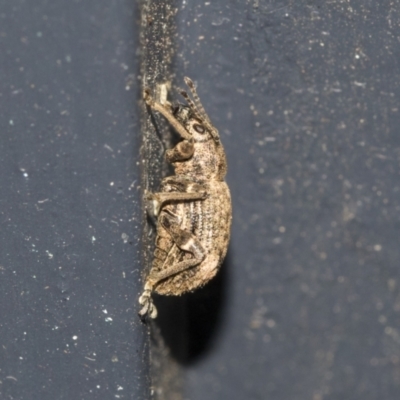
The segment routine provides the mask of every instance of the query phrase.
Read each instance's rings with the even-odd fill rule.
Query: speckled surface
[[[400,12],[395,2],[368,2],[256,1],[221,2],[181,1],[178,14],[178,55],[176,61],[177,82],[185,74],[197,81],[199,93],[211,119],[218,129],[227,152],[229,167],[228,178],[233,200],[232,238],[223,280],[224,294],[218,325],[205,337],[208,307],[201,320],[191,321],[191,340],[208,342],[207,350],[189,353],[184,376],[186,383],[185,398],[190,400],[251,399],[285,400],[290,399],[332,400],[337,399],[397,399],[400,395],[400,245],[400,185],[399,172],[400,150],[400,76],[398,46]]]
[[[165,299],[155,331],[170,347],[185,386],[184,399],[353,400],[399,399],[400,393],[400,275],[399,271],[400,197],[399,169],[400,151],[399,118],[400,76],[398,46],[400,12],[396,2],[289,1],[180,1],[175,2],[178,9],[174,83],[181,86],[185,75],[194,79],[207,112],[219,131],[227,153],[234,214],[231,245],[225,265],[213,282],[191,296]],[[14,1],[0,7],[0,218],[0,397],[6,399],[149,399],[147,330],[136,319],[137,295],[140,290],[140,227],[143,219],[138,204],[139,89],[138,14],[134,1]],[[170,374],[161,377],[155,388],[160,398],[168,398],[169,380],[176,379],[176,364]],[[155,186],[159,177],[149,176],[149,186]],[[162,347],[157,362],[169,352]]]
[[[147,333],[137,316],[137,298],[140,288],[140,236],[141,214],[138,202],[139,123],[137,75],[139,68],[137,56],[139,19],[131,1],[15,1],[3,3],[0,9],[0,220],[0,399],[24,400],[148,399],[150,395]]]

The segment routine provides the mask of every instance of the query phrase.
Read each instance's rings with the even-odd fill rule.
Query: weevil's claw
[[[144,306],[142,308],[138,313],[142,321],[145,322],[146,318],[146,317],[150,317],[151,319],[155,319],[157,316],[157,310],[153,303],[152,299],[151,298],[151,291],[145,289],[142,295],[140,296],[139,301],[140,304]]]
[[[144,197],[145,207],[147,214],[156,227],[157,225],[157,218],[160,212],[161,204],[157,199],[155,195],[152,192],[145,190]]]
[[[145,88],[143,92],[143,98],[146,104],[150,106],[154,103],[154,100],[151,94],[151,92],[150,88]]]

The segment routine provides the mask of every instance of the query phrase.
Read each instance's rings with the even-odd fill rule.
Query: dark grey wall
[[[223,280],[224,294],[219,322],[211,334],[203,335],[208,351],[193,351],[185,373],[187,398],[192,400],[209,399],[314,399],[397,399],[400,395],[400,299],[399,288],[400,186],[399,171],[400,149],[400,127],[399,7],[388,2],[366,1],[360,2],[256,1],[181,2],[177,16],[179,29],[176,69],[179,83],[184,74],[197,81],[199,93],[212,120],[219,129],[228,155],[229,167],[228,180],[232,193],[234,212],[231,244]],[[207,320],[207,311],[200,323],[193,321],[192,339],[198,343]]]
[[[0,5],[0,224],[0,398],[20,400],[39,399],[149,399],[150,391],[148,372],[148,348],[145,329],[136,316],[137,295],[140,289],[140,226],[142,217],[138,203],[139,120],[137,107],[138,87],[137,82],[138,62],[137,58],[139,19],[135,4],[130,1],[30,1],[16,0]]]
[[[174,366],[168,370],[174,378],[179,364],[186,399],[350,400],[398,399],[400,394],[399,193],[400,137],[398,133],[400,85],[398,46],[400,10],[390,2],[238,1],[179,1],[169,8],[177,7],[174,67],[174,83],[182,87],[184,74],[197,81],[199,94],[213,122],[218,127],[227,152],[234,211],[231,247],[220,275],[206,287],[184,298],[157,298],[161,313],[154,330],[170,348]],[[139,9],[135,1],[14,1],[0,5],[0,316],[0,397],[6,399],[148,399],[153,388],[159,399],[168,397],[169,386],[164,375],[149,382],[147,330],[136,317],[142,267],[140,239],[143,216],[139,206],[139,82]],[[166,355],[165,348],[153,353],[155,364]],[[147,176],[146,184],[153,185],[161,177]],[[168,65],[162,72],[170,78]]]

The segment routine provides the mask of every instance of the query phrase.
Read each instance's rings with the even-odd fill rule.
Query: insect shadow
[[[218,274],[203,287],[192,293],[188,293],[181,296],[163,296],[155,295],[154,300],[159,311],[159,315],[156,322],[163,338],[170,351],[173,358],[183,365],[192,365],[212,351],[225,320],[225,314],[229,293],[230,279],[229,275],[230,265],[230,254],[229,249],[227,255]]]

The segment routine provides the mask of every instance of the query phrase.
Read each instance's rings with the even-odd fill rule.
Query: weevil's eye
[[[205,133],[205,129],[202,125],[198,124],[194,124],[193,126],[194,130],[198,133]]]

